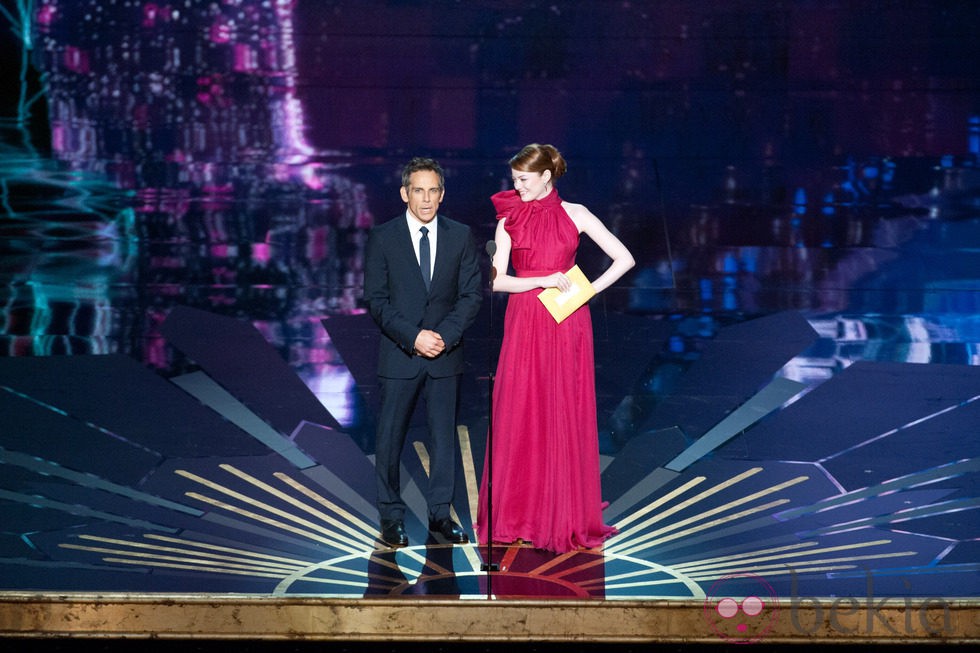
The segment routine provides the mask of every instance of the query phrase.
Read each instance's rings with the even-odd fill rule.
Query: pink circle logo
[[[742,644],[756,642],[762,639],[775,625],[779,611],[778,598],[770,585],[763,578],[750,574],[733,574],[717,580],[706,595],[704,606],[704,617],[710,628],[718,635],[729,642]]]

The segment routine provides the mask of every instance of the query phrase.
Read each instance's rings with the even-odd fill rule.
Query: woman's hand
[[[567,276],[561,272],[557,272],[553,274],[542,278],[541,288],[556,288],[561,292],[567,292],[571,287],[571,282]]]

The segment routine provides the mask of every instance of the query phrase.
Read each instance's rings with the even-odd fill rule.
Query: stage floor
[[[791,310],[725,321],[706,315],[679,319],[594,310],[600,402],[605,411],[602,468],[606,520],[620,530],[602,549],[556,555],[524,545],[449,546],[433,540],[424,526],[427,458],[424,428],[414,423],[404,462],[410,547],[393,551],[378,542],[369,438],[376,333],[363,313],[329,316],[307,326],[322,329],[354,383],[345,393],[365,421],[339,418],[251,320],[176,304],[163,314],[152,346],[180,351],[165,373],[127,353],[0,357],[4,532],[0,631],[4,636],[325,639],[338,641],[683,642],[964,642],[978,639],[976,506],[980,365],[856,358],[818,378],[798,370],[833,369],[819,360],[820,348],[846,351],[844,326],[884,324],[882,316],[818,318]],[[485,444],[486,368],[495,339],[474,335],[458,432],[460,459],[455,517],[471,532]],[[698,338],[698,354],[680,366],[663,356],[664,345],[693,325],[712,327]],[[669,364],[677,373],[669,392],[642,388]],[[629,438],[612,426],[625,411],[631,416]],[[500,567],[492,576],[483,569],[489,559]]]

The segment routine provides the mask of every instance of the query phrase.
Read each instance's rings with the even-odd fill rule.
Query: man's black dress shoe
[[[408,545],[408,538],[404,526],[404,521],[399,519],[387,520],[382,519],[381,522],[381,540],[386,544],[392,547],[402,547]]]
[[[440,536],[447,541],[454,544],[458,544],[467,543],[469,540],[467,535],[458,524],[455,523],[452,519],[447,517],[447,518],[429,520],[429,530],[434,534]]]

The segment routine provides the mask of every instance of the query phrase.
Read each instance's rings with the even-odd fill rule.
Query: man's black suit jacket
[[[370,314],[382,331],[379,349],[378,375],[387,378],[414,378],[424,366],[430,375],[440,377],[460,374],[463,370],[462,336],[475,318],[482,300],[481,277],[477,252],[471,230],[467,225],[438,214],[436,253],[430,289],[426,291],[405,215],[401,215],[371,229],[366,249],[364,292]],[[415,340],[421,329],[430,329],[440,334],[446,345],[445,351],[433,360],[413,354]]]

